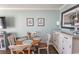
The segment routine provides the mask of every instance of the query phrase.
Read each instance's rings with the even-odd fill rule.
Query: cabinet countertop
[[[79,40],[79,34],[73,35],[75,34],[63,31],[56,31],[59,32],[70,35],[74,38],[78,38]]]

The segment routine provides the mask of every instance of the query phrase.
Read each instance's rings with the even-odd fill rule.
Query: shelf
[[[5,38],[5,34],[2,32],[0,32],[0,50],[6,50]]]
[[[6,48],[0,48],[0,50],[6,50]]]

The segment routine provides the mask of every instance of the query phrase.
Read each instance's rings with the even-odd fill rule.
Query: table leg
[[[30,54],[30,49],[29,47],[28,54]]]
[[[30,51],[31,47],[32,46],[27,47],[30,48],[28,50],[28,54],[31,54],[31,49]]]

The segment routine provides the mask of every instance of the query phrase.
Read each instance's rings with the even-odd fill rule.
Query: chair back
[[[8,40],[10,45],[15,45],[15,43],[16,39],[15,34],[11,33],[9,33],[7,38]]]
[[[51,34],[47,34],[47,45],[49,45],[51,37]]]

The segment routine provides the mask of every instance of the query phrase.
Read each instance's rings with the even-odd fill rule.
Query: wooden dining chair
[[[15,45],[16,43],[16,37],[14,33],[9,33],[7,37],[8,40],[10,45]]]
[[[32,42],[33,52],[34,53],[38,50],[39,42],[40,41],[35,39],[37,38],[33,38]]]
[[[17,46],[16,43],[16,38],[15,34],[11,33],[9,33],[7,38],[9,42],[10,46],[9,44],[9,48],[12,55],[15,51],[17,54],[21,53],[25,54],[24,53],[22,50],[25,48],[21,46]],[[18,43],[18,42],[17,41],[17,43]]]
[[[17,54],[24,54],[24,53],[23,49],[27,46],[19,45],[10,45],[9,48],[11,50],[11,54],[14,54],[14,52]]]
[[[39,55],[41,53],[39,52],[43,49],[46,49],[47,50],[47,54],[49,54],[49,43],[51,36],[52,35],[48,34],[45,36],[47,40],[46,39],[46,43],[42,43],[42,41],[39,45],[38,52]]]

